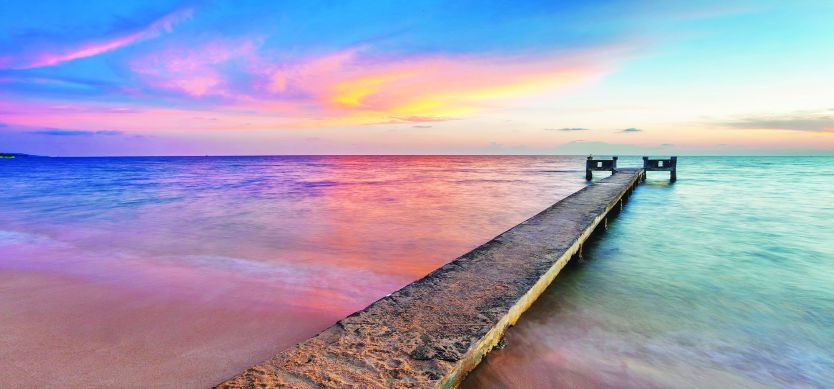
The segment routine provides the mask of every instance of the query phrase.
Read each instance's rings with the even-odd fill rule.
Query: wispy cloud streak
[[[725,122],[724,125],[731,128],[757,130],[782,130],[812,132],[830,132],[834,133],[834,115],[824,113],[810,112],[796,112],[791,114],[781,115],[754,116],[735,121]]]
[[[584,128],[548,128],[543,130],[548,131],[553,131],[568,132],[572,132],[587,131],[590,129]]]
[[[88,42],[64,51],[42,53],[36,54],[33,59],[10,68],[15,69],[29,69],[56,65],[73,60],[90,57],[121,48],[143,40],[154,38],[166,32],[171,32],[175,24],[191,17],[193,11],[191,7],[167,14],[140,30],[108,40]]]
[[[122,131],[108,130],[91,131],[83,130],[52,129],[42,129],[44,130],[30,131],[29,133],[38,135],[55,136],[93,136],[97,135],[112,136],[122,135]]]

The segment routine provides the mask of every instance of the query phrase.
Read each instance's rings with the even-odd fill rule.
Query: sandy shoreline
[[[0,363],[0,380],[4,387],[50,387],[60,383],[60,387],[89,387],[93,386],[146,387],[151,381],[155,387],[208,387],[254,363],[264,360],[278,349],[288,347],[332,323],[333,319],[310,311],[270,310],[244,307],[208,305],[163,294],[153,296],[77,278],[39,272],[0,270]]]

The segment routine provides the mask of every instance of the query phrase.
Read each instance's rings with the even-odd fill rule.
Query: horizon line
[[[409,156],[416,157],[442,156],[459,157],[552,157],[561,156],[568,157],[607,156],[630,157],[657,156],[714,157],[834,157],[834,151],[828,154],[688,154],[680,153],[658,154],[624,154],[620,153],[548,154],[446,154],[442,153],[430,154],[341,154],[337,153],[331,154],[236,154],[176,154],[139,155],[41,155],[24,153],[0,152],[0,154],[16,154],[28,157],[49,158],[149,158],[158,157],[181,158],[228,157],[382,157],[386,156],[403,157]]]

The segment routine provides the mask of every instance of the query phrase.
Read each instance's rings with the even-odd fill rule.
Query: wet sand
[[[285,307],[281,310],[261,308],[209,305],[168,293],[146,293],[61,275],[5,270],[0,273],[0,363],[0,381],[7,387],[89,387],[93,386],[146,387],[149,381],[156,387],[208,387],[254,363],[266,359],[278,348],[287,347],[307,337],[311,328],[326,328],[333,320],[313,311]]]

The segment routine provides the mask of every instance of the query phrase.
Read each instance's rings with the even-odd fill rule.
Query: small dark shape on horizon
[[[642,130],[637,128],[627,128],[619,131],[619,132],[626,133],[642,132]]]
[[[0,153],[0,159],[22,158],[25,157],[42,157],[40,156],[21,153]]]

